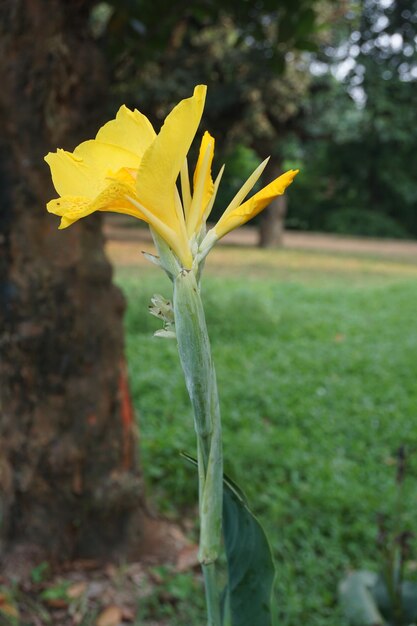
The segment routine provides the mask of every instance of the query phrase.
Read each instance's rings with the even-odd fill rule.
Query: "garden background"
[[[243,180],[269,154],[269,177],[291,167],[302,170],[292,186],[258,221],[225,239],[209,258],[203,288],[222,404],[226,471],[244,485],[250,502],[268,531],[277,565],[276,595],[281,624],[333,626],[345,623],[337,601],[337,584],[350,569],[380,569],[388,534],[415,530],[417,460],[416,322],[417,286],[417,184],[416,159],[417,3],[403,0],[290,1],[173,3],[140,1],[89,2],[4,0],[0,8],[1,92],[0,335],[0,489],[1,621],[14,624],[203,624],[204,607],[195,552],[196,480],[179,453],[195,450],[192,418],[174,344],[153,338],[158,325],[147,313],[151,294],[167,291],[168,284],[139,252],[153,248],[142,225],[124,218],[93,216],[62,233],[43,207],[54,194],[43,155],[59,146],[69,150],[90,136],[124,104],[147,114],[157,128],[173,105],[201,82],[209,86],[203,123],[217,139],[215,172],[226,161],[223,190],[216,202],[213,219],[217,218]],[[412,539],[407,564],[409,578],[417,576],[417,559]],[[405,478],[400,491],[395,476],[405,450]]]

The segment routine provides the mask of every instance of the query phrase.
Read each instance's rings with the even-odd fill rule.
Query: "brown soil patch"
[[[342,236],[327,234],[287,231],[285,236],[283,249],[328,252],[351,254],[360,254],[409,258],[417,261],[417,241],[411,240],[377,239]],[[136,264],[134,259],[138,249],[138,243],[149,249],[152,244],[152,239],[148,228],[133,226],[131,221],[127,222],[124,218],[110,216],[105,219],[105,232],[110,250],[116,258],[120,255],[120,259],[123,265],[133,250],[132,263]],[[256,227],[247,226],[231,232],[219,242],[220,246],[258,247],[258,231]]]
[[[364,238],[341,237],[332,235],[295,232],[286,233],[283,247],[276,249],[262,249],[257,247],[258,237],[257,229],[253,227],[244,227],[230,233],[219,243],[208,257],[206,267],[207,273],[218,275],[235,275],[251,277],[278,278],[307,277],[310,281],[316,276],[349,276],[358,280],[371,276],[384,278],[417,278],[417,241],[383,240]],[[148,227],[138,227],[122,218],[112,218],[105,221],[105,232],[107,239],[106,250],[111,261],[117,268],[127,268],[140,267],[142,271],[154,271],[154,267],[141,253],[142,249],[155,254],[155,251]]]

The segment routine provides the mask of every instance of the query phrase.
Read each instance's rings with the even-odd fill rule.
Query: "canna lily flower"
[[[62,217],[60,228],[64,228],[95,211],[113,211],[127,214],[147,222],[171,248],[186,268],[190,268],[193,262],[186,232],[185,219],[176,185],[176,181],[198,127],[204,106],[206,86],[197,86],[192,97],[181,101],[167,117],[158,135],[147,118],[136,110],[132,111],[122,105],[115,119],[104,125],[99,131],[95,139],[81,144],[72,153],[61,150],[48,154],[45,158],[50,167],[55,188],[61,197],[50,201],[47,206],[48,211]]]
[[[206,94],[206,86],[198,85],[192,97],[182,100],[167,117],[158,135],[149,120],[137,110],[131,111],[125,105],[120,108],[115,119],[110,121],[99,130],[95,139],[81,143],[72,153],[60,149],[55,153],[50,153],[44,158],[50,167],[54,186],[60,197],[52,200],[47,205],[47,210],[61,217],[60,228],[65,228],[82,218],[96,211],[112,211],[126,214],[145,221],[170,247],[184,268],[191,269],[194,258],[202,259],[218,239],[256,215],[275,197],[283,193],[299,170],[290,170],[244,202],[245,198],[257,181],[266,165],[267,159],[258,167],[234,198],[214,228],[205,235],[205,226],[213,205],[225,166],[213,182],[211,170],[214,153],[214,139],[207,131],[203,136],[193,178],[193,191],[191,187],[186,157],[201,120]],[[178,177],[181,184],[181,197],[177,186]]]

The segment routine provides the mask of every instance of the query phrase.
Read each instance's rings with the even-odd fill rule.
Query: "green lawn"
[[[417,476],[417,269],[412,260],[296,252],[253,251],[233,248],[220,251],[203,282],[204,299],[218,378],[223,420],[226,471],[245,489],[252,507],[263,521],[274,550],[278,572],[277,589],[281,625],[338,626],[343,623],[337,604],[337,582],[348,568],[374,567],[378,558],[376,514],[396,512],[393,455],[402,443],[411,450],[404,498],[409,522],[415,529],[417,516],[416,480]],[[152,337],[159,323],[147,313],[148,300],[154,292],[170,296],[170,284],[155,268],[120,269],[117,277],[127,296],[127,347],[133,396],[139,419],[141,456],[150,497],[166,515],[191,514],[197,498],[195,475],[179,456],[181,450],[194,454],[194,438],[191,411],[177,357],[175,342]]]

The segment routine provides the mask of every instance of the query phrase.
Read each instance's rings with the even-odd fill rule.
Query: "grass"
[[[415,483],[417,476],[417,328],[416,324],[417,268],[413,260],[378,256],[333,255],[298,251],[272,252],[224,247],[215,252],[204,281],[204,300],[218,378],[223,420],[226,471],[243,487],[255,512],[261,517],[272,544],[277,564],[277,593],[281,625],[338,626],[344,622],[337,605],[337,582],[349,568],[375,567],[378,558],[376,513],[394,514],[396,508],[393,459],[396,449],[405,443],[410,453],[404,499],[409,524],[414,527],[417,514]],[[154,292],[170,295],[170,284],[155,268],[120,268],[117,277],[127,296],[127,345],[132,391],[140,422],[142,462],[150,496],[165,515],[178,516],[196,506],[196,478],[178,455],[181,450],[193,453],[195,444],[190,407],[177,358],[175,342],[151,337],[159,322],[147,314],[148,301]]]

